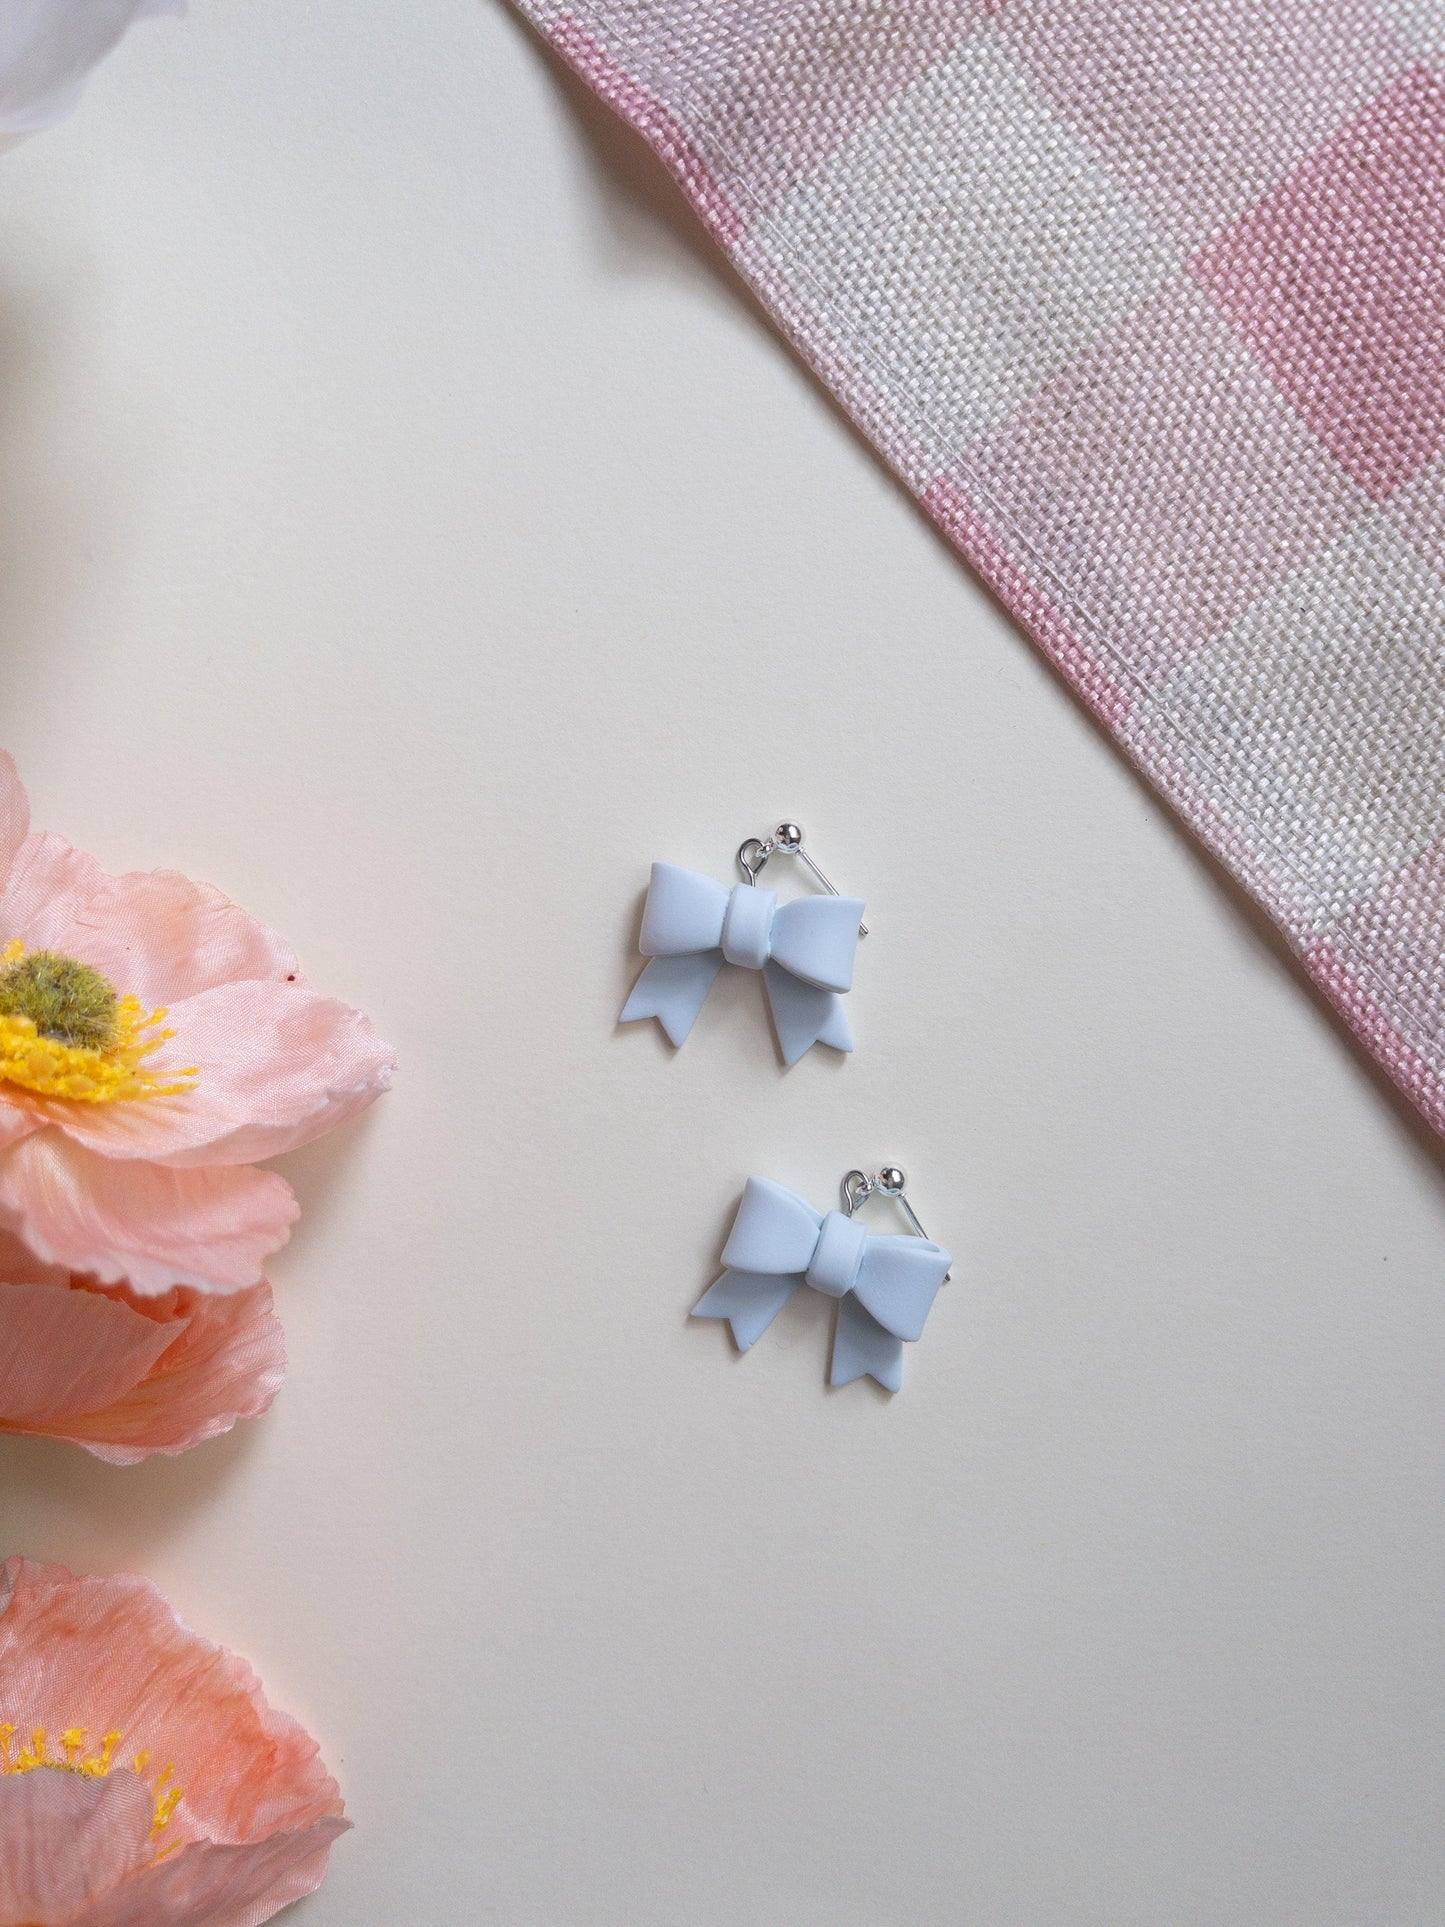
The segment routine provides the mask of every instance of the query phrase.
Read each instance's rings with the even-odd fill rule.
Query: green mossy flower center
[[[118,1032],[116,992],[107,979],[92,967],[58,952],[35,951],[0,969],[0,1015],[29,1017],[41,1035],[73,1047],[103,1051],[115,1042]]]

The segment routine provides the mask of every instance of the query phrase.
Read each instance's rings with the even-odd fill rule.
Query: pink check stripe
[[[1445,11],[1413,0],[1196,0],[580,0],[518,0],[555,49],[653,144],[742,276],[952,541],[1203,842],[1265,907],[1331,1005],[1433,1123],[1445,1130],[1445,246],[1445,24]]]

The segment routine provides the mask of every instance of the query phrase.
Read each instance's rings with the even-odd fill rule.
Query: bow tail
[[[842,1052],[852,1051],[853,1043],[849,1022],[841,999],[836,993],[805,982],[771,959],[763,971],[776,1035],[787,1066],[796,1063],[814,1043],[823,1042]]]
[[[837,1387],[869,1374],[889,1392],[901,1390],[903,1343],[869,1314],[850,1292],[839,1301],[831,1361],[830,1384]]]
[[[729,1269],[707,1290],[690,1315],[699,1318],[722,1319],[729,1321],[738,1350],[746,1351],[773,1321],[801,1282],[799,1275],[766,1274]]]
[[[679,1047],[690,1033],[724,958],[721,949],[696,953],[652,958],[640,975],[618,1019],[621,1024],[656,1016],[673,1045]]]

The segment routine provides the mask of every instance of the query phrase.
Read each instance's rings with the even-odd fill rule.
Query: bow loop
[[[749,1177],[723,1255],[723,1263],[731,1269],[775,1275],[806,1273],[817,1247],[822,1219],[804,1200],[782,1186],[766,1178]]]
[[[710,878],[667,863],[653,863],[639,942],[641,953],[650,957],[682,956],[720,948],[730,891]]]
[[[952,1262],[950,1255],[931,1241],[905,1235],[868,1237],[853,1294],[878,1323],[900,1340],[916,1341],[922,1333],[925,1321]]]
[[[861,920],[865,907],[861,900],[831,895],[798,898],[780,906],[773,917],[771,954],[774,961],[802,981],[833,993],[845,993],[850,989]]]

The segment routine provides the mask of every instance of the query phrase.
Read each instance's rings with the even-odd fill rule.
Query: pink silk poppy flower
[[[158,1297],[140,1297],[125,1286],[106,1286],[39,1261],[7,1233],[0,1232],[0,1432],[50,1436],[77,1444],[112,1463],[133,1463],[154,1452],[173,1454],[230,1429],[238,1418],[255,1416],[269,1407],[285,1375],[284,1340],[265,1282],[225,1296],[179,1288]]]
[[[57,835],[29,833],[28,801],[11,759],[0,750],[0,1222],[47,1262],[150,1296],[181,1286],[228,1293],[259,1282],[262,1260],[285,1241],[298,1210],[285,1180],[253,1165],[311,1140],[368,1106],[389,1081],[394,1059],[361,1012],[311,991],[281,940],[211,887],[165,871],[113,876]]]
[[[0,1568],[0,1927],[257,1927],[289,1903],[315,1890],[325,1875],[331,1844],[347,1827],[336,1784],[317,1758],[317,1746],[296,1722],[268,1707],[247,1665],[188,1631],[149,1583],[133,1576],[73,1578],[64,1568],[14,1558]]]

